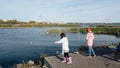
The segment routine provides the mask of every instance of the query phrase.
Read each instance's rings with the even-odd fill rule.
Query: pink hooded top
[[[92,46],[93,45],[94,33],[90,31],[89,31],[86,36],[87,45],[90,46]]]

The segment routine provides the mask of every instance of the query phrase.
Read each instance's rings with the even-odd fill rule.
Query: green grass
[[[74,24],[0,24],[0,28],[22,28],[25,27],[23,28],[28,27],[78,27],[78,25]]]
[[[115,35],[120,37],[120,28],[116,28],[106,27],[101,27],[97,28],[91,28],[92,31],[96,34],[108,34]],[[81,32],[82,33],[86,33],[86,29],[85,28],[81,28],[75,27],[77,28],[73,28],[61,30],[58,29],[50,30],[45,31],[49,34],[58,34],[63,32],[66,33],[76,33]]]

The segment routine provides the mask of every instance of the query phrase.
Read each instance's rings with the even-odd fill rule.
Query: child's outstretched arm
[[[53,43],[58,44],[62,43],[62,40],[58,40],[60,41],[56,41]]]

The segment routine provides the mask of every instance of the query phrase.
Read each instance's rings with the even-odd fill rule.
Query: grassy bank
[[[95,28],[91,28],[92,31],[96,34],[110,34],[115,35],[120,37],[120,28],[116,27],[118,28],[113,27],[115,28],[107,27],[97,27]],[[50,34],[57,34],[62,32],[67,33],[78,33],[76,32],[86,33],[86,29],[85,28],[81,28],[75,27],[77,28],[73,28],[62,30],[56,30],[58,29],[52,30],[47,30],[47,33]]]
[[[108,34],[115,35],[120,37],[120,28],[117,28],[113,27],[115,28],[107,27],[99,27],[95,28],[91,28],[92,31],[96,34]],[[82,28],[80,30],[79,28],[80,32],[85,33],[86,33],[86,30]]]
[[[76,24],[0,24],[0,28],[20,28],[33,27],[78,27],[78,25]]]

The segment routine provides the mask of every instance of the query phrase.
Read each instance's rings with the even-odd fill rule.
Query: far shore
[[[79,26],[81,25],[73,24],[0,24],[0,28],[24,28],[39,27],[57,27],[68,28],[70,29],[63,29],[65,30],[58,29],[48,30],[44,32],[47,32],[47,34],[57,34],[61,32],[70,33],[76,33],[81,32],[82,33],[86,33],[85,27]],[[91,29],[95,34],[109,34],[114,35],[120,37],[120,26],[92,26]]]

